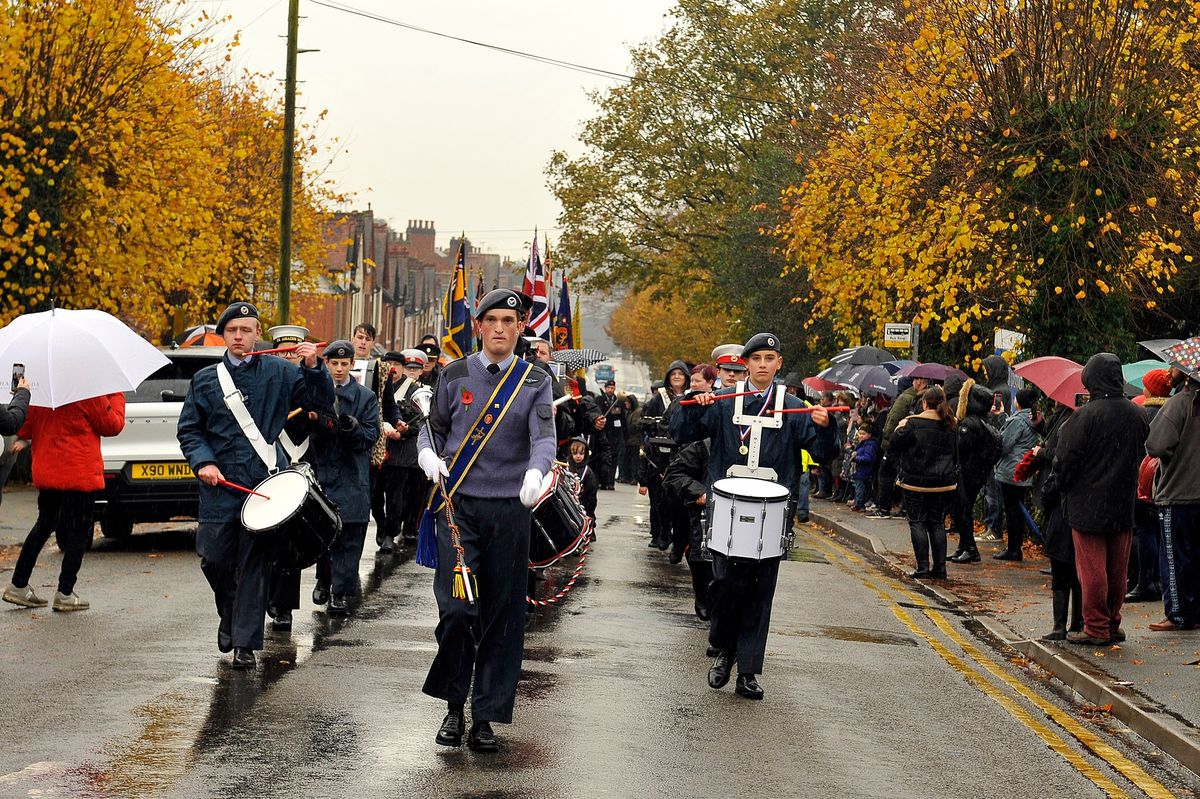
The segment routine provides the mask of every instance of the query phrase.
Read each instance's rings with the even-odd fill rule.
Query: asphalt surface
[[[432,740],[445,706],[419,693],[433,650],[435,612],[428,571],[401,557],[363,556],[364,603],[350,620],[332,622],[309,604],[310,570],[292,634],[271,633],[255,673],[233,673],[215,649],[216,614],[185,524],[136,536],[121,545],[99,539],[84,563],[78,592],[94,603],[90,611],[67,615],[11,608],[0,609],[0,675],[6,711],[0,716],[0,797],[423,796],[498,799],[609,796],[1079,797],[1113,795],[1188,795],[1196,777],[1080,707],[1030,666],[977,638],[969,616],[939,610],[934,598],[902,593],[881,567],[809,527],[781,571],[764,676],[765,702],[752,702],[706,687],[705,628],[693,615],[688,572],[646,545],[646,502],[627,486],[601,493],[599,537],[576,588],[562,605],[532,612],[514,725],[497,727],[503,750],[494,756],[438,747]],[[42,557],[32,585],[52,595],[58,556],[52,545]],[[21,494],[7,494],[0,514],[16,514]],[[14,553],[0,549],[0,579],[6,580]],[[1069,734],[1063,718],[1076,719],[1083,733]],[[940,619],[962,644],[934,625]],[[552,588],[567,575],[552,572]]]

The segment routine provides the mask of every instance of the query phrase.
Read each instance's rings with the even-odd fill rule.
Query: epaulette
[[[439,378],[447,381],[451,381],[464,378],[469,375],[468,362],[468,358],[460,358],[442,367]]]

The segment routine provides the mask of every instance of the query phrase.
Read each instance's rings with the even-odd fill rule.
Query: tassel
[[[437,569],[439,564],[439,555],[436,534],[435,513],[427,508],[423,513],[419,526],[418,533],[417,547],[415,559],[418,564],[428,568]]]
[[[455,566],[454,573],[452,595],[455,599],[467,600],[464,579],[464,570],[471,580],[473,591],[473,597],[477,599],[479,595],[477,579],[471,572],[469,567]]]

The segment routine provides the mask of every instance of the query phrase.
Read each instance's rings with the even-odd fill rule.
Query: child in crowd
[[[581,485],[580,500],[587,514],[595,520],[599,482],[598,477],[588,463],[588,446],[585,440],[577,438],[570,441],[569,448],[569,469],[579,480]]]
[[[868,499],[870,495],[870,486],[875,470],[878,451],[878,442],[869,425],[861,425],[856,432],[856,444],[853,457],[854,462],[852,479],[854,484],[855,498],[852,509],[857,512],[865,512]]]

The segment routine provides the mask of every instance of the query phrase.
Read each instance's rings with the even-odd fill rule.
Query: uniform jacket
[[[1099,353],[1089,359],[1082,372],[1083,383],[1091,395],[1090,401],[1072,414],[1070,423],[1061,428],[1055,450],[1054,468],[1060,482],[1066,518],[1073,529],[1096,534],[1111,534],[1132,531],[1134,522],[1134,511],[1139,466],[1144,456],[1148,427],[1143,410],[1123,396],[1124,380],[1119,359],[1111,353]]]
[[[395,428],[400,421],[406,423],[408,427],[397,440],[387,439],[387,458],[383,464],[384,468],[417,468],[417,443],[423,417],[411,400],[412,395],[421,385],[419,381],[409,381],[406,386],[404,376],[400,375],[388,381],[383,388],[382,407],[383,421]]]
[[[602,392],[596,399],[598,409],[606,418],[605,429],[599,432],[601,438],[605,439],[609,446],[615,449],[619,446],[618,439],[623,439],[626,425],[626,409],[623,401],[615,395],[610,396]],[[593,427],[591,432],[596,432]]]
[[[1157,505],[1200,504],[1200,414],[1200,392],[1186,391],[1170,398],[1155,415],[1146,444],[1147,454],[1161,459],[1154,483],[1154,500]]]
[[[54,409],[36,406],[29,409],[29,414],[19,432],[19,438],[32,441],[32,474],[34,485],[40,489],[92,492],[104,489],[104,473],[99,438],[119,435],[125,425],[125,401],[123,393],[114,394],[82,400]]]
[[[225,403],[219,382],[216,364],[200,370],[193,378],[178,422],[177,435],[183,453],[195,473],[208,464],[216,464],[228,481],[252,488],[267,477],[267,468],[254,450]],[[292,364],[281,358],[254,356],[242,368],[233,368],[226,354],[224,359],[256,425],[267,441],[276,442],[278,465],[283,468],[290,462],[278,438],[290,411],[297,407],[328,414],[332,410],[333,384],[322,361],[312,369]],[[229,522],[238,520],[244,496],[226,487],[201,484],[198,522]]]
[[[738,426],[733,423],[734,401],[718,401],[709,406],[680,406],[670,417],[671,436],[681,444],[710,438],[709,484],[725,477],[730,465],[747,463],[748,456],[740,454],[741,441]],[[791,491],[796,484],[800,451],[806,449],[818,461],[830,459],[836,448],[837,432],[832,423],[824,427],[816,426],[808,414],[784,414],[783,426],[778,429],[763,429],[758,465],[773,469],[778,476],[777,482]],[[755,396],[744,398],[743,414],[755,414],[762,407],[763,399]],[[798,397],[787,395],[784,402],[784,408],[800,408],[805,405]],[[717,395],[732,393],[737,389],[733,387],[716,391]],[[783,386],[776,386],[776,391],[783,391]]]
[[[349,433],[337,425],[316,427],[312,432],[311,459],[318,481],[338,508],[343,524],[361,524],[370,521],[370,456],[379,434],[379,415],[377,398],[372,392],[351,378],[347,385],[335,387],[334,416],[353,416],[359,424]]]

